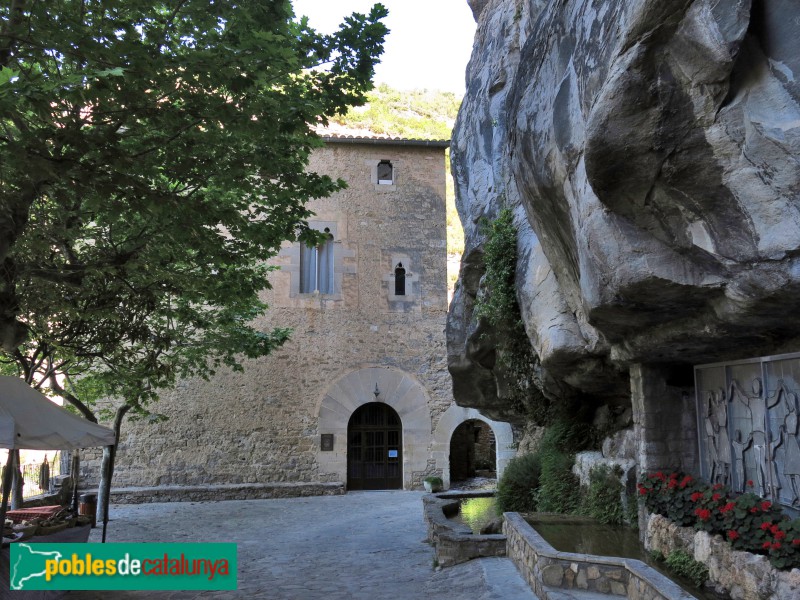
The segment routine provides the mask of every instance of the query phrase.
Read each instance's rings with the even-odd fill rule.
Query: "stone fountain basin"
[[[438,564],[444,568],[476,558],[506,556],[506,536],[502,534],[474,534],[469,526],[448,518],[458,512],[461,501],[466,498],[485,497],[494,496],[494,491],[476,491],[474,492],[447,492],[439,494],[428,494],[423,496],[424,516],[428,532],[427,539],[434,547]]]
[[[507,556],[512,560],[537,596],[543,600],[561,598],[563,590],[593,592],[624,597],[630,600],[697,600],[695,596],[684,591],[680,586],[640,560],[557,551],[518,513],[504,513],[505,520],[503,530],[507,538]]]

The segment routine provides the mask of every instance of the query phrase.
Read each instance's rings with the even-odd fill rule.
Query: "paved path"
[[[310,600],[413,600],[434,597],[440,600],[530,600],[536,599],[509,560],[498,558],[480,559],[438,571],[433,571],[433,549],[424,541],[426,534],[422,513],[421,492],[352,492],[342,496],[265,500],[188,503],[163,503],[112,506],[107,542],[173,542],[234,541],[238,543],[239,584],[237,592],[69,592],[68,600],[128,600],[138,599],[171,600],[219,599]],[[93,531],[90,541],[99,541],[99,528]]]

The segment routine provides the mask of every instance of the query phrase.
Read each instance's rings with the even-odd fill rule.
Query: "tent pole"
[[[75,449],[72,459],[71,466],[71,471],[73,483],[72,498],[72,510],[74,514],[78,514],[78,487],[79,465],[79,449]]]
[[[1,527],[0,532],[4,531],[5,527],[5,520],[7,512],[8,502],[10,492],[13,478],[13,475],[11,471],[12,467],[14,453],[9,448],[5,470],[3,471],[2,492],[2,502],[0,505],[0,521]],[[2,537],[2,533],[0,533],[0,537]]]
[[[113,474],[116,449],[116,445],[104,446],[103,463],[102,486],[100,490],[100,496],[97,509],[101,516],[103,524],[102,539],[102,543],[106,543],[106,536],[107,524],[109,520],[109,510],[111,481]]]

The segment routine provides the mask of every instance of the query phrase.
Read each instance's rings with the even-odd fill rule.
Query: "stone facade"
[[[124,422],[114,477],[115,499],[137,501],[146,494],[141,488],[169,488],[168,498],[198,497],[197,486],[216,489],[219,497],[267,495],[292,492],[294,483],[303,493],[317,484],[337,484],[332,489],[343,490],[347,482],[348,422],[358,408],[375,401],[389,406],[401,420],[401,487],[416,490],[426,475],[446,475],[449,438],[455,425],[452,417],[439,429],[441,416],[453,406],[443,333],[447,309],[444,150],[448,143],[331,136],[312,156],[309,169],[347,181],[348,188],[328,198],[311,200],[309,225],[329,234],[331,254],[318,256],[320,273],[312,283],[327,293],[307,289],[301,280],[310,273],[299,243],[286,243],[273,262],[276,269],[270,273],[271,290],[263,296],[270,309],[256,324],[266,332],[275,327],[293,328],[291,340],[267,358],[245,362],[243,373],[221,370],[209,380],[183,380],[175,390],[165,394],[152,409],[169,417],[160,423]],[[379,182],[380,161],[391,162],[391,182]],[[511,442],[509,429],[498,455],[505,462]],[[333,281],[324,281],[324,270],[329,269]],[[403,268],[404,286],[396,281]]]

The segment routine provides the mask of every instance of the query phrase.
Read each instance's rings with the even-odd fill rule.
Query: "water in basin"
[[[495,499],[494,497],[489,496],[487,497],[474,497],[461,499],[459,511],[452,518],[470,527],[475,534],[480,533],[480,530],[499,516],[497,510]]]
[[[648,558],[640,544],[637,532],[627,527],[607,525],[588,519],[565,518],[556,516],[530,515],[525,520],[557,551],[638,559],[644,561]]]

